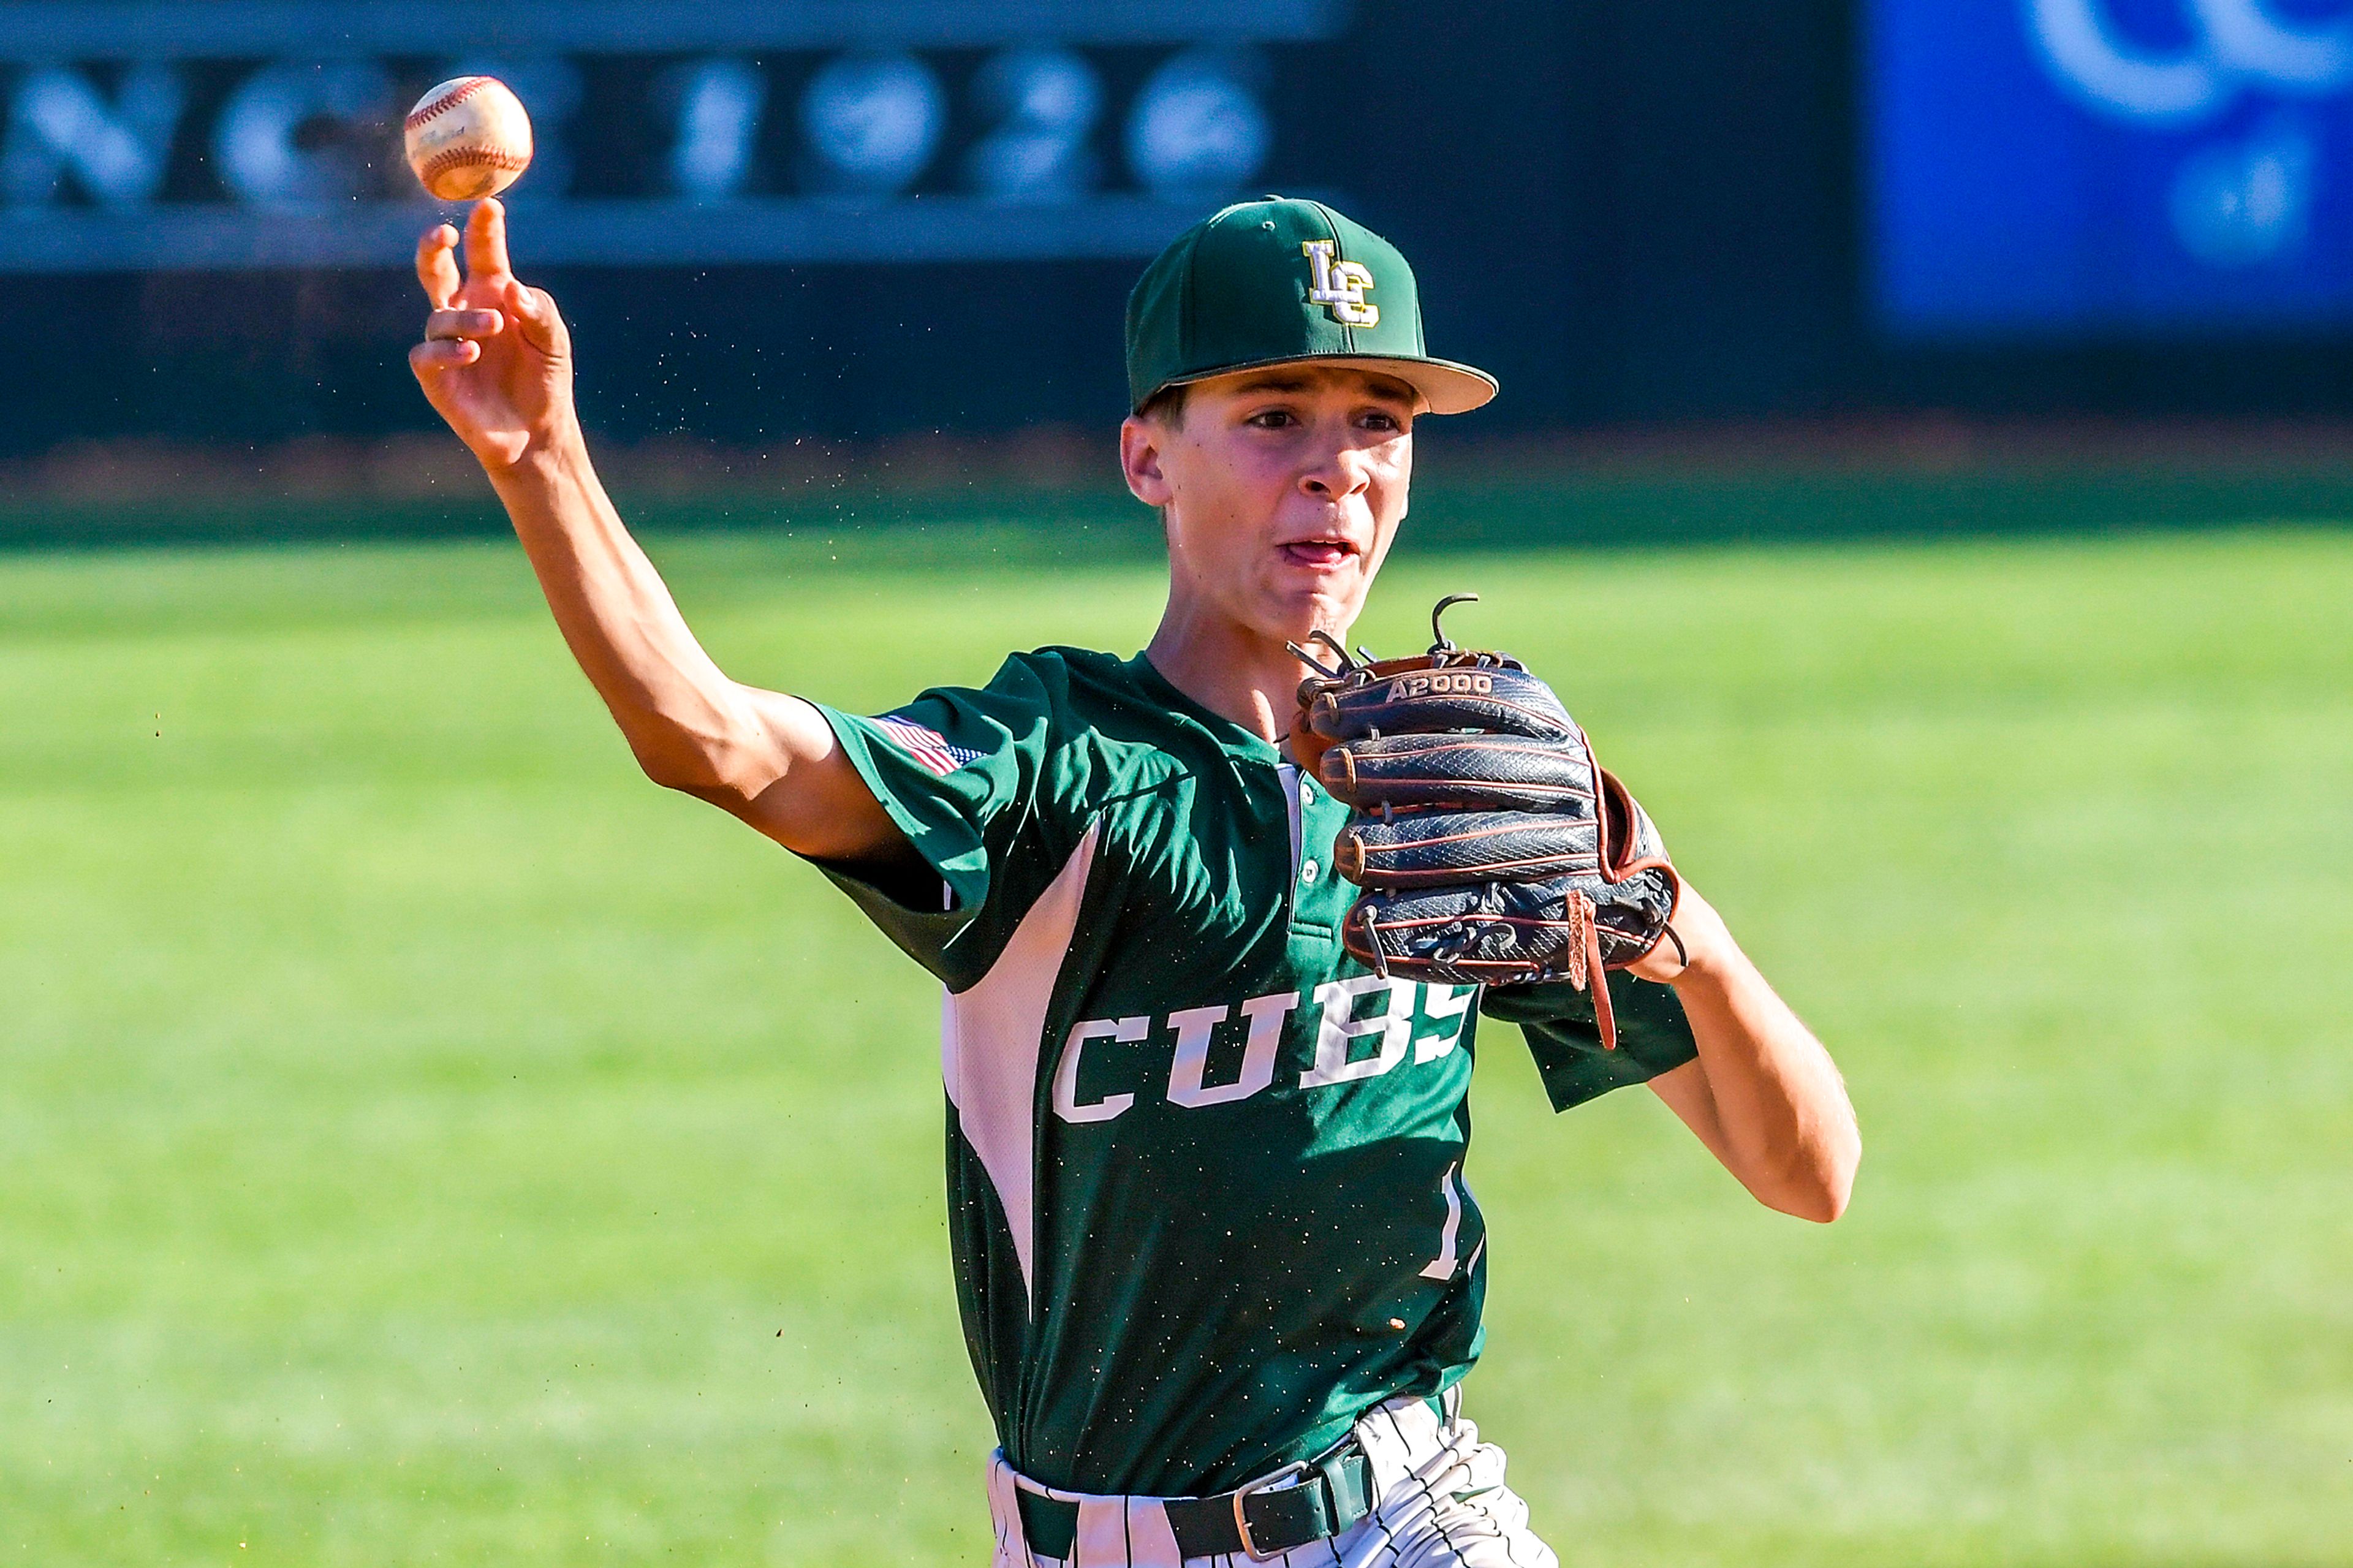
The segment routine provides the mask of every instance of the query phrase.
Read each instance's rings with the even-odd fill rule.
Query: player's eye
[[[1253,426],[1268,429],[1286,428],[1298,424],[1297,416],[1289,410],[1279,408],[1263,410],[1250,416],[1246,422]]]
[[[1406,428],[1404,421],[1397,415],[1388,410],[1375,409],[1368,412],[1362,416],[1360,423],[1364,428],[1387,432],[1400,432]]]

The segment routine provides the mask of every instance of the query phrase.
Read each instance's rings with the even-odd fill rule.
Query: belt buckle
[[[1248,1497],[1255,1493],[1277,1489],[1308,1472],[1310,1468],[1305,1462],[1296,1462],[1259,1480],[1245,1484],[1231,1494],[1233,1515],[1237,1532],[1245,1553],[1254,1562],[1269,1561],[1285,1549],[1261,1550],[1252,1539],[1246,1517],[1245,1503]]]

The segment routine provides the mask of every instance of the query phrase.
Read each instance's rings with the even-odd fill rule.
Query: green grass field
[[[935,993],[812,873],[707,807],[644,784],[565,653],[512,546],[455,544],[0,558],[0,1563],[137,1564],[984,1563],[986,1422],[955,1328],[941,1215]],[[1554,679],[1660,819],[1680,859],[1841,1058],[1862,1114],[1867,1153],[1852,1215],[1821,1230],[1761,1210],[1639,1090],[1554,1119],[1511,1030],[1485,1037],[1472,1170],[1494,1232],[1490,1352],[1469,1398],[1567,1563],[2302,1566],[2353,1562],[2353,534],[2284,530],[2103,540],[1399,557],[1363,634],[1380,648],[1414,647],[1435,591],[1483,590],[1452,630],[1519,651]],[[693,621],[738,676],[876,710],[932,682],[985,679],[1006,647],[1060,640],[1132,650],[1150,630],[1158,577],[1131,549],[1099,559],[979,532],[844,545],[717,535],[655,545]]]

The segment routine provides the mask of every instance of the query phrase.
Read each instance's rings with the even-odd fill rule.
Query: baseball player
[[[1012,655],[985,689],[935,689],[878,718],[737,684],[708,658],[596,479],[574,412],[570,341],[552,299],[513,278],[498,203],[422,237],[417,264],[432,311],[411,362],[427,397],[485,466],[572,650],[652,780],[714,803],[816,866],[943,985],[950,1234],[965,1339],[1000,1441],[987,1479],[998,1564],[1552,1564],[1492,1447],[1461,1414],[1458,1384],[1480,1354],[1486,1232],[1463,1172],[1474,1031],[1482,1012],[1521,1022],[1556,1108],[1644,1081],[1761,1202],[1821,1222],[1843,1209],[1860,1149],[1851,1107],[1829,1056],[1752,966],[1544,685],[1508,658],[1439,647],[1429,658],[1367,668],[1340,650],[1406,515],[1416,421],[1476,408],[1495,391],[1486,374],[1427,354],[1412,271],[1388,243],[1319,203],[1272,198],[1230,205],[1184,234],[1145,272],[1126,312],[1131,412],[1119,434],[1126,482],[1163,519],[1170,567],[1166,614],[1135,658],[1059,647]]]

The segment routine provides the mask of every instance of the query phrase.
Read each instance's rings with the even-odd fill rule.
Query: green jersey
[[[1338,927],[1356,890],[1332,874],[1327,855],[1347,811],[1254,736],[1173,689],[1145,659],[1056,647],[1011,658],[986,689],[937,689],[881,720],[826,712],[849,759],[939,879],[911,889],[828,869],[883,931],[943,982],[951,1247],[967,1344],[1008,1462],[1041,1483],[1082,1493],[1164,1496],[1212,1494],[1325,1448],[1367,1407],[1396,1394],[1434,1394],[1461,1378],[1480,1352],[1485,1229],[1462,1173],[1478,989],[1375,976],[1344,952]],[[1562,986],[1495,993],[1485,1010],[1524,1023],[1555,1105],[1563,1108],[1691,1059],[1694,1045],[1671,989],[1613,976],[1620,1048],[1600,1051],[1588,999]]]

